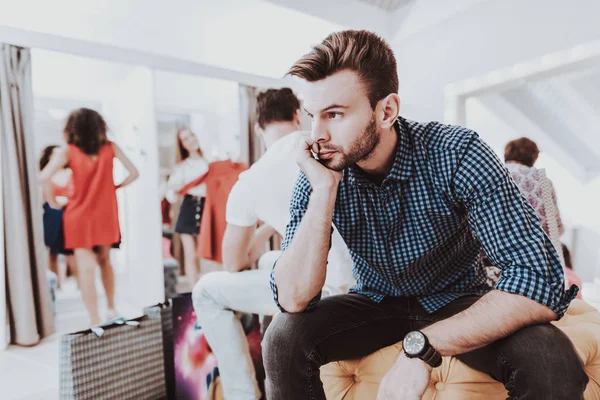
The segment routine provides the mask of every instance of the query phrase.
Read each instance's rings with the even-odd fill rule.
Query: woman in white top
[[[174,232],[180,233],[184,252],[184,271],[193,286],[197,280],[198,272],[198,260],[196,256],[196,239],[199,233],[200,223],[206,192],[205,184],[201,184],[190,189],[184,196],[179,212]],[[208,170],[208,163],[204,158],[196,135],[188,129],[179,129],[177,136],[177,163],[167,182],[168,200],[172,203],[178,199],[178,194],[187,184],[205,174]]]

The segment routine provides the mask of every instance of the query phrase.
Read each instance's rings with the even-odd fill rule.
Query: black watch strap
[[[440,366],[442,362],[442,356],[430,345],[428,345],[428,347],[426,351],[419,358],[421,359],[431,366],[431,367],[436,368]]]

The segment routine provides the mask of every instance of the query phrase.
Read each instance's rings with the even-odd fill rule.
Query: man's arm
[[[324,187],[317,190],[313,190],[306,210],[291,242],[275,265],[274,278],[277,289],[277,299],[281,308],[288,312],[300,312],[305,310],[311,301],[318,296],[325,282],[327,261],[330,239],[333,210],[335,203],[335,191]]]
[[[263,224],[256,229],[251,242],[249,249],[248,256],[250,264],[253,264],[258,261],[260,257],[266,252],[265,246],[266,242],[277,232],[274,228],[267,224]]]
[[[509,335],[525,326],[552,321],[564,313],[570,301],[577,293],[576,289],[564,290],[564,277],[558,254],[543,231],[534,210],[522,197],[518,189],[499,160],[490,148],[475,135],[459,161],[451,180],[451,194],[465,208],[469,225],[482,244],[490,261],[502,271],[500,279],[493,290],[463,312],[422,329],[433,348],[445,356],[457,355],[483,347]],[[430,381],[431,367],[421,360],[408,358],[402,353],[382,381],[379,391],[378,400],[386,398],[390,392],[402,399],[421,399]]]
[[[125,187],[134,182],[139,176],[139,172],[133,163],[126,155],[123,151],[117,144],[113,142],[112,145],[115,153],[115,157],[120,161],[127,170],[129,174],[120,184],[116,185],[117,189]]]
[[[52,182],[52,178],[60,169],[64,168],[68,161],[68,147],[60,147],[54,151],[48,163],[42,171],[40,171],[39,178],[42,188],[44,200],[48,202],[51,207],[57,209],[61,208],[60,204],[56,201],[56,197],[54,193],[54,187]]]
[[[534,323],[542,323],[547,322],[555,318],[556,314],[548,308],[528,298],[496,290],[492,290],[469,308],[454,316],[436,323],[422,330],[427,337],[431,345],[443,356],[451,356],[475,350],[507,336],[521,328]],[[428,364],[416,358],[410,359],[401,353],[392,367],[384,377],[380,386],[377,400],[395,399],[418,400],[422,398],[430,382],[432,367]]]
[[[558,255],[543,230],[534,210],[522,197],[518,189],[490,148],[476,136],[468,146],[453,179],[454,194],[467,210],[469,225],[481,242],[490,261],[502,270],[501,278],[495,288],[468,309],[450,318],[434,324],[424,330],[433,347],[443,355],[455,355],[477,349],[505,337],[526,326],[538,323],[547,323],[563,315],[573,294],[564,290],[564,278]]]
[[[255,209],[255,199],[254,194],[257,190],[253,187],[251,176],[255,176],[252,171],[247,171],[239,175],[238,180],[232,188],[229,194],[226,206],[226,214],[227,226],[222,243],[223,265],[225,269],[231,272],[238,272],[251,267],[264,252],[265,242],[277,231],[266,223],[256,230],[258,220]]]
[[[240,226],[228,223],[227,225],[222,244],[223,264],[224,269],[230,272],[238,272],[248,268],[256,262],[264,252],[265,242],[276,232],[270,225],[263,225],[256,229],[255,226]]]
[[[422,330],[428,339],[433,348],[443,356],[453,356],[475,350],[501,339],[526,326],[538,323],[545,323],[556,319],[557,314],[548,307],[526,297],[497,290],[492,290],[469,308],[449,318],[433,324]],[[409,359],[402,352],[393,366],[383,379],[379,391],[378,400],[386,398],[387,393],[394,393],[395,398],[411,400],[421,399],[428,385],[432,368],[424,362],[417,359]]]
[[[41,187],[42,185],[42,191],[44,200],[48,203],[50,207],[55,209],[59,209],[62,207],[61,206],[57,200],[54,191],[54,186],[52,181],[43,181]]]
[[[340,172],[329,170],[312,157],[310,150],[313,143],[309,136],[305,135],[300,141],[297,157],[297,161],[302,171],[294,190],[290,207],[290,220],[282,246],[283,253],[274,266],[271,282],[276,302],[284,312],[301,312],[318,300],[325,281],[328,255],[332,228],[332,218],[337,196],[337,188],[342,175]]]
[[[523,296],[512,294],[498,290],[492,290],[469,308],[458,314],[445,320],[440,321],[422,330],[434,348],[443,356],[454,356],[478,349],[505,337],[526,326],[538,323],[546,323],[556,319],[557,315],[549,308]]]

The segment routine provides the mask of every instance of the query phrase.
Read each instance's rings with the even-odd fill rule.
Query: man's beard
[[[380,140],[377,130],[375,119],[372,117],[368,125],[365,129],[362,135],[358,138],[350,145],[350,149],[345,153],[341,147],[325,146],[320,149],[323,150],[336,151],[338,158],[334,158],[320,161],[323,165],[332,170],[338,171],[342,171],[348,167],[358,162],[369,158]]]

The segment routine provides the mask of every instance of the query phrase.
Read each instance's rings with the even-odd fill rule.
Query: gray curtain
[[[6,44],[0,44],[0,146],[2,165],[2,186],[4,226],[4,248],[8,314],[11,343],[27,346],[35,345],[44,337],[54,333],[55,329],[51,295],[46,275],[47,267],[46,251],[43,243],[41,199],[37,179],[37,158],[34,153],[33,114],[33,101],[31,75],[31,59],[30,50]]]
[[[259,137],[256,135],[254,127],[256,120],[256,98],[259,92],[259,90],[255,87],[240,85],[240,103],[242,131],[241,130],[242,144],[242,159],[250,165],[251,165],[259,159],[265,151],[264,145]]]

